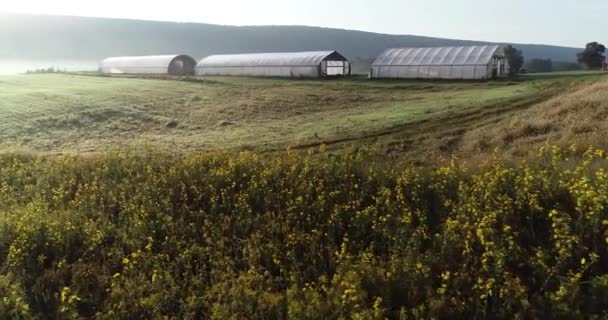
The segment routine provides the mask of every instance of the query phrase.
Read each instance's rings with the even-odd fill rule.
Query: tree
[[[512,76],[516,75],[521,69],[524,63],[524,59],[522,51],[515,48],[511,45],[505,46],[504,53],[507,61],[509,65],[509,75]]]
[[[527,62],[526,61],[525,67],[528,71],[529,72],[533,73],[546,72],[552,72],[553,70],[553,63],[551,59],[532,59]]]
[[[597,42],[592,42],[587,44],[584,51],[577,54],[578,62],[584,65],[589,69],[597,69],[601,68],[604,60],[604,55],[602,54],[606,52],[606,48],[604,45]]]
[[[568,71],[581,70],[582,66],[578,63],[574,62],[564,62],[556,61],[554,62],[553,63],[553,70],[557,72],[562,71]]]

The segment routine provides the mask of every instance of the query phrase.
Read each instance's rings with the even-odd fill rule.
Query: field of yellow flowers
[[[598,150],[582,150],[542,149],[536,157],[513,166],[496,157],[473,169],[464,168],[457,159],[441,167],[388,166],[365,154],[331,155],[323,153],[307,156],[289,152],[270,158],[253,153],[172,155],[147,152],[137,154],[116,152],[95,156],[44,156],[9,154],[0,155],[0,319],[386,319],[457,319],[604,318],[608,316],[608,176],[606,154]]]

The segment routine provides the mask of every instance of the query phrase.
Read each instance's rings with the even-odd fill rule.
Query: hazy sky
[[[232,25],[306,25],[331,27],[397,34],[411,34],[462,39],[507,42],[553,44],[581,47],[588,41],[608,42],[608,23],[605,17],[608,7],[608,0],[382,0],[220,0],[216,1],[200,0],[172,0],[168,1],[146,0],[0,0],[0,11],[28,13],[74,15],[208,23]]]

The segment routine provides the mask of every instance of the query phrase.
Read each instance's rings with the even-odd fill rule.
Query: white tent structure
[[[143,56],[121,57],[113,57],[105,59],[99,64],[99,72],[109,74],[158,74],[181,75],[193,75],[196,62],[193,58],[187,55],[158,55],[154,56]]]
[[[504,76],[508,74],[508,64],[505,57],[503,48],[495,45],[489,46],[444,47],[426,48],[400,48],[386,50],[373,62],[370,73],[370,78],[429,79],[462,79],[481,80]]]
[[[317,78],[350,75],[351,71],[351,66],[349,61],[342,55],[336,51],[320,51],[316,52],[297,52],[275,53],[239,54],[229,55],[213,55],[201,60],[196,67],[196,74],[206,76],[261,76],[280,77],[303,78]]]

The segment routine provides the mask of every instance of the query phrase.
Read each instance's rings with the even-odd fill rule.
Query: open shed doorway
[[[506,58],[503,56],[494,56],[492,62],[493,60],[492,69],[492,74],[493,78],[501,77],[505,77],[508,73],[507,66]]]
[[[345,76],[350,75],[350,63],[345,61],[325,61],[324,65],[325,69],[324,71],[324,75],[328,77],[334,77]]]
[[[343,56],[337,52],[333,52],[332,54],[325,58],[321,64],[321,72],[322,76],[327,77],[336,77],[347,76],[351,75],[351,65],[349,61]]]

